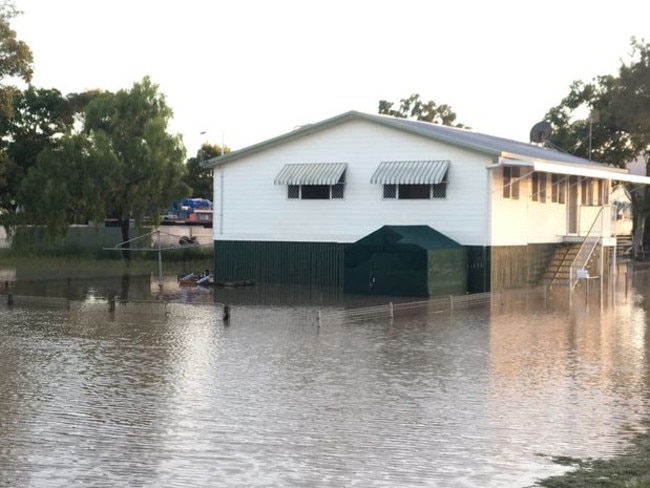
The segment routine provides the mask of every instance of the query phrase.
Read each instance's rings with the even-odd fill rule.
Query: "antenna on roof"
[[[530,135],[530,142],[545,144],[548,140],[550,136],[552,131],[551,124],[546,121],[542,121],[537,123],[531,128]]]

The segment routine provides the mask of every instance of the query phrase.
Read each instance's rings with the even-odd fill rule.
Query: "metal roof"
[[[382,162],[372,176],[370,182],[380,184],[438,184],[445,181],[445,177],[450,164],[449,160],[433,160],[431,161],[398,161]]]
[[[384,115],[368,114],[356,111],[349,111],[316,123],[303,125],[297,129],[276,137],[204,162],[203,167],[216,167],[257,153],[293,140],[331,128],[350,121],[362,120],[430,139],[481,153],[501,160],[502,164],[508,164],[508,160],[575,166],[584,169],[600,169],[605,173],[603,177],[622,181],[629,172],[601,163],[592,161],[556,150],[522,142],[484,134],[470,130],[440,125],[427,122],[392,117]],[[634,182],[650,184],[650,179],[646,177],[636,177]],[[561,168],[557,168],[559,173]]]
[[[307,163],[303,164],[286,164],[278,174],[273,182],[277,185],[334,185],[340,182],[348,164],[346,163]]]

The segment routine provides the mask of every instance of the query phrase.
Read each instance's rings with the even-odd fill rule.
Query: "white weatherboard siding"
[[[567,224],[567,205],[551,202],[550,174],[547,188],[547,196],[546,203],[532,201],[532,185],[530,171],[526,168],[522,168],[521,174],[519,199],[513,199],[503,198],[503,167],[491,169],[493,173],[492,208],[491,242],[493,246],[521,246],[529,244],[561,242],[566,234]]]
[[[353,242],[385,225],[428,225],[464,245],[486,245],[488,230],[488,166],[494,162],[488,157],[480,154],[397,131],[361,120],[352,120],[317,133],[305,136],[214,168],[215,205],[214,238],[218,240],[257,240]],[[406,161],[411,160],[450,160],[446,199],[400,200],[382,198],[382,185],[370,184],[370,178],[382,161]],[[274,179],[287,163],[334,163],[347,162],[344,199],[310,200],[288,199],[286,185],[274,185]]]

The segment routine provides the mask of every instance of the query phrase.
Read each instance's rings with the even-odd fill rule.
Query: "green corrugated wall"
[[[344,266],[345,244],[304,242],[248,241],[214,241],[215,280],[220,281],[251,280],[262,283],[304,284],[344,288]],[[467,253],[467,277],[466,288],[468,292],[475,293],[532,286],[530,277],[539,273],[541,263],[548,252],[548,245],[500,247],[464,246]],[[415,287],[415,276],[400,276],[392,276],[391,281],[401,282],[405,287],[404,294],[418,296],[433,293],[461,293],[462,282],[454,283],[451,290],[428,290]],[[354,269],[349,269],[347,281],[367,281],[370,271],[365,269],[356,277]],[[354,289],[354,293],[376,294],[378,290],[368,290]],[[427,266],[422,266],[422,272],[427,273]]]
[[[343,286],[344,244],[330,243],[261,241],[220,241],[214,241],[214,267],[216,281],[229,281],[250,280],[266,283],[306,284],[324,286]]]

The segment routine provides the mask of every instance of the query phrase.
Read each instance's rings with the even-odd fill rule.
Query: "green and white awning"
[[[426,160],[424,161],[398,161],[382,162],[372,176],[370,182],[374,184],[438,184],[446,181],[446,175],[450,164],[450,160]]]
[[[342,182],[343,175],[347,167],[347,163],[307,163],[303,164],[286,164],[278,174],[273,182],[277,185],[334,185]]]

